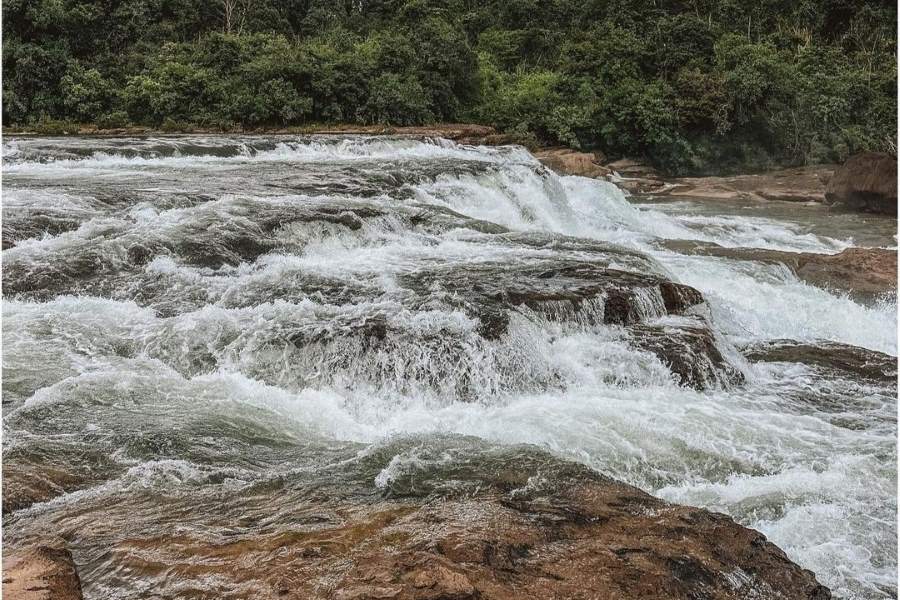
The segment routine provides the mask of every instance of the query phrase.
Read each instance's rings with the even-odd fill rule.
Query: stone
[[[888,154],[871,152],[856,155],[847,160],[835,173],[829,182],[825,195],[827,203],[862,212],[869,212],[897,216],[897,158]]]
[[[334,480],[347,466],[326,466],[320,481],[308,481],[313,472],[294,482],[310,488],[294,490],[277,484],[235,489],[216,499],[236,515],[266,515],[257,526],[248,521],[225,536],[215,533],[184,504],[171,509],[184,512],[184,528],[158,529],[158,506],[110,503],[107,498],[90,499],[71,507],[73,519],[103,510],[103,526],[81,528],[77,537],[79,547],[90,562],[86,568],[96,580],[84,584],[101,586],[110,581],[140,581],[160,597],[185,597],[364,600],[446,600],[542,598],[653,599],[660,600],[778,598],[785,600],[827,600],[831,593],[758,532],[739,525],[726,515],[669,503],[575,463],[528,445],[496,448],[472,438],[450,437],[435,441],[428,453],[442,457],[440,468],[418,468],[382,494],[372,494],[371,481],[389,459],[420,444],[405,441],[354,461],[354,480]],[[22,550],[13,545],[5,554],[4,590],[10,598],[41,599],[45,590],[59,590],[54,599],[80,598],[75,571],[66,551]],[[127,526],[129,534],[111,542],[109,532]],[[23,585],[34,589],[17,596]]]
[[[610,170],[600,165],[596,155],[592,153],[580,152],[567,148],[554,148],[534,151],[534,156],[544,165],[561,175],[573,175],[594,178],[602,177],[611,174]]]
[[[784,169],[758,174],[678,178],[667,180],[668,186],[664,188],[650,191],[656,195],[679,197],[688,197],[693,199],[758,201],[775,201],[799,203],[822,203],[825,199],[825,186],[832,176],[833,167],[828,165]]]
[[[806,364],[883,384],[897,384],[897,359],[880,352],[846,344],[822,340],[814,343],[803,342],[787,339],[780,339],[757,344],[744,349],[743,352],[747,359],[754,361],[781,362],[796,362]]]
[[[744,375],[726,359],[719,349],[711,329],[700,318],[692,321],[645,324],[639,324],[629,327],[632,343],[637,347],[655,354],[669,369],[681,385],[703,390],[719,386],[723,387],[744,382]]]
[[[658,179],[660,174],[652,167],[634,159],[625,158],[606,164],[606,168],[618,174],[623,177],[637,177],[647,179]]]
[[[745,260],[784,264],[794,272],[798,278],[812,285],[848,294],[861,301],[870,302],[885,294],[897,294],[897,251],[883,248],[848,248],[837,254],[828,254],[793,252],[753,248],[726,248],[715,244],[689,241],[670,241],[665,244],[669,249],[688,254],[699,254]]]

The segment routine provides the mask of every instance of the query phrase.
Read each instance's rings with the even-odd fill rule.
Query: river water
[[[249,504],[249,491],[280,477],[338,492],[344,486],[379,494],[404,475],[434,471],[486,449],[534,444],[674,502],[718,510],[763,533],[841,598],[896,598],[896,380],[851,373],[825,361],[746,359],[741,352],[786,339],[841,354],[848,345],[896,357],[896,298],[865,303],[803,283],[783,266],[674,252],[665,240],[695,240],[723,245],[833,254],[852,245],[896,247],[896,223],[801,206],[680,202],[631,202],[609,182],[554,175],[520,147],[475,148],[437,139],[177,136],[160,138],[6,138],[3,148],[3,377],[4,537],[10,546],[52,534],[67,538],[89,598],[128,598],[167,584],[173,598],[191,572],[130,571],[116,544],[156,536],[249,534],[287,516],[293,496],[271,494],[264,506]],[[633,320],[616,324],[583,308],[578,314],[557,304],[554,313],[495,301],[509,290],[570,269],[602,269],[682,282],[701,291],[707,302],[681,315],[666,314],[655,295],[636,292]],[[689,323],[709,327],[730,370],[685,386],[661,358],[639,343],[640,325],[661,333],[675,331]],[[45,491],[34,503],[8,500],[10,482]]]

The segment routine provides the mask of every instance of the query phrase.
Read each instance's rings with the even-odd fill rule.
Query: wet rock
[[[876,295],[897,292],[897,251],[877,248],[849,248],[835,255],[805,254],[798,260],[796,271],[800,278],[814,285],[850,291],[864,295]]]
[[[273,490],[279,499],[259,492],[236,500],[246,512],[276,505],[288,525],[211,540],[203,535],[203,528],[180,528],[178,535],[157,532],[149,537],[127,536],[104,552],[104,569],[114,569],[116,575],[159,582],[154,591],[166,598],[176,591],[226,599],[250,597],[417,600],[495,598],[626,598],[740,600],[753,597],[792,600],[827,600],[831,595],[810,572],[800,568],[758,532],[740,526],[726,516],[699,509],[668,504],[637,489],[596,474],[585,467],[557,460],[533,448],[493,451],[491,459],[476,450],[458,463],[440,462],[450,473],[417,472],[429,493],[392,499],[354,498],[348,488],[337,498],[294,496],[293,505],[284,505],[284,490]],[[438,477],[447,485],[451,473],[461,488],[437,493],[426,483]],[[336,518],[310,520],[307,516],[313,502]],[[132,524],[142,516],[131,515]]]
[[[2,228],[2,249],[4,250],[14,247],[18,242],[28,239],[38,239],[44,236],[53,236],[77,229],[81,223],[81,219],[62,213],[55,213],[50,210],[35,210],[28,210],[4,212]]]
[[[3,463],[2,514],[5,515],[86,487],[101,482],[112,473],[120,469],[108,455],[100,452],[85,452],[76,465],[66,459],[56,460],[51,459],[57,450],[52,444],[47,444],[37,452],[26,453],[19,448],[9,449],[3,453]]]
[[[659,176],[658,172],[652,167],[637,160],[625,158],[606,164],[606,168],[624,177],[658,180]]]
[[[2,589],[4,597],[13,600],[82,600],[81,582],[70,553],[65,548],[46,546],[38,546],[30,548],[10,550],[8,547],[4,548]]]
[[[619,187],[632,194],[651,194],[665,189],[669,187],[655,169],[643,163],[630,159],[621,159],[604,166],[611,172],[607,178]]]
[[[701,304],[704,300],[701,293],[696,289],[686,285],[667,281],[665,281],[660,284],[660,290],[666,310],[670,313],[674,314],[678,314],[693,306]]]
[[[802,280],[812,285],[842,292],[847,292],[859,300],[868,301],[885,294],[895,294],[897,290],[897,251],[879,248],[848,248],[837,254],[800,253],[751,248],[726,248],[714,244],[689,241],[672,241],[665,244],[669,248],[683,253],[725,257],[740,260],[749,260],[786,265]]]
[[[825,195],[828,202],[833,205],[837,205],[853,210],[897,216],[897,157],[881,153],[862,153],[849,158],[835,173],[829,182]]]
[[[560,261],[555,263],[532,265],[482,264],[458,268],[438,268],[420,271],[401,279],[402,284],[427,298],[436,294],[448,301],[458,303],[464,311],[481,320],[484,332],[493,339],[505,333],[504,320],[497,315],[498,310],[519,310],[526,308],[554,320],[580,320],[599,323],[625,325],[673,313],[680,313],[702,302],[702,296],[697,290],[652,274],[644,274],[618,270],[591,263]]]
[[[749,360],[772,362],[796,362],[816,366],[828,370],[840,372],[875,382],[896,385],[897,377],[897,358],[872,350],[840,343],[822,340],[814,343],[799,342],[794,340],[782,339],[753,345],[744,349],[743,353]]]
[[[508,228],[491,222],[469,217],[445,207],[421,204],[415,204],[413,208],[418,210],[408,217],[410,224],[427,232],[439,233],[458,228],[467,229],[487,234],[502,234],[508,232]]]
[[[665,189],[667,184],[661,180],[641,178],[621,178],[611,177],[610,180],[622,189],[632,194],[654,194]]]
[[[543,164],[554,171],[562,175],[573,175],[586,177],[597,178],[609,175],[612,171],[608,168],[601,166],[600,160],[594,153],[580,152],[567,148],[554,148],[535,151],[534,156]]]
[[[684,178],[668,179],[666,187],[648,191],[658,196],[688,197],[694,199],[778,201],[802,203],[814,202],[819,203],[825,200],[825,187],[833,173],[833,167],[825,165],[778,170],[760,174]]]
[[[632,325],[629,329],[633,344],[637,347],[655,354],[671,371],[682,385],[702,390],[713,387],[730,385],[743,382],[744,375],[724,357],[718,347],[713,333],[706,323],[698,319],[677,321],[673,320],[662,323]]]
[[[2,508],[4,514],[30,506],[35,503],[47,501],[66,492],[64,488],[76,486],[80,483],[79,479],[64,471],[47,468],[42,464],[40,470],[34,469],[35,465],[18,465],[17,461],[6,459],[4,467],[4,478]]]

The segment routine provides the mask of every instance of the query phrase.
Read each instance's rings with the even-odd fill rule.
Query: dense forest
[[[173,131],[193,127],[229,130],[331,123],[412,125],[452,121],[485,122],[525,140],[603,151],[610,156],[640,156],[673,173],[717,171],[841,160],[856,151],[896,147],[896,2],[866,0],[432,0],[4,0],[3,5],[3,123],[50,131],[61,123],[95,123],[101,127],[145,125]]]

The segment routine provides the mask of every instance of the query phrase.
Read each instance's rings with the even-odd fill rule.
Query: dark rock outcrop
[[[696,289],[649,274],[641,274],[604,267],[593,263],[560,262],[553,266],[543,265],[510,267],[504,264],[485,264],[458,269],[454,268],[437,268],[421,271],[401,279],[401,284],[424,296],[442,289],[441,295],[453,294],[467,313],[482,320],[484,337],[493,338],[505,333],[504,317],[498,316],[498,311],[515,310],[526,308],[552,319],[575,318],[609,324],[626,325],[669,314],[679,314],[691,307],[703,302],[702,296]]]
[[[884,153],[862,153],[849,158],[835,173],[829,182],[826,192],[826,199],[828,203],[854,210],[897,216],[897,158]]]
[[[666,365],[681,384],[698,389],[705,389],[719,385],[737,384],[744,380],[743,374],[726,359],[716,344],[715,338],[710,328],[698,318],[695,323],[637,324],[629,328],[633,345],[637,347],[653,353]]]
[[[797,362],[883,384],[897,384],[897,359],[881,352],[835,342],[821,341],[814,343],[799,342],[787,339],[781,339],[753,345],[743,350],[745,357],[753,361],[780,362]]]

